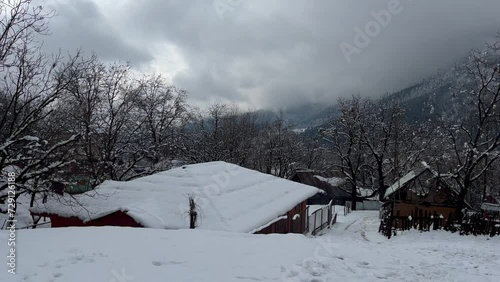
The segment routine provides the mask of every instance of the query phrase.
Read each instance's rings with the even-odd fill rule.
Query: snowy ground
[[[339,214],[337,224],[333,226],[331,230],[314,239],[317,244],[312,254],[301,263],[287,269],[283,275],[285,281],[306,281],[310,282],[335,281],[466,281],[500,281],[500,238],[465,236],[439,231],[421,233],[417,231],[409,231],[388,240],[378,233],[379,222],[378,217],[378,211],[358,211],[345,216]]]
[[[86,282],[90,281],[103,282],[154,282],[158,281],[189,282],[205,281],[209,282],[242,281],[280,281],[282,269],[300,262],[303,256],[314,248],[314,242],[301,235],[258,235],[231,233],[202,230],[162,230],[131,228],[96,227],[62,228],[31,230],[22,230],[17,233],[17,275],[7,273],[6,262],[7,234],[4,230],[0,234],[1,264],[0,282]]]
[[[103,227],[99,228],[68,228],[29,230],[20,230],[17,234],[17,275],[7,274],[6,255],[0,255],[0,281],[12,282],[86,282],[90,280],[98,282],[213,281],[306,281],[310,282],[335,281],[500,281],[500,238],[474,237],[465,237],[444,232],[421,233],[412,231],[388,240],[377,233],[378,227],[378,211],[352,212],[345,217],[340,212],[337,224],[321,236],[308,238],[300,235],[252,235],[196,230],[182,230],[176,231],[145,229]],[[7,247],[7,231],[0,231],[0,250],[5,254]]]

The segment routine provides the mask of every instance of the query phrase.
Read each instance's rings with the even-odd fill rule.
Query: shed
[[[196,228],[214,230],[248,233],[305,233],[307,229],[307,199],[319,192],[316,188],[223,162],[212,162],[184,166],[125,182],[113,181],[106,181],[93,190],[77,195],[51,196],[46,202],[30,209],[33,215],[51,217],[52,227],[83,226],[123,226],[165,229],[184,229],[190,226],[190,211],[195,211],[197,215],[195,224]],[[194,200],[193,210],[190,207],[190,197]]]

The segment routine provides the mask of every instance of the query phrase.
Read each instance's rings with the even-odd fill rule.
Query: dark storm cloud
[[[58,0],[43,0],[42,3],[50,10],[56,11],[56,16],[50,20],[50,36],[42,38],[46,50],[53,52],[59,48],[73,52],[79,48],[87,52],[96,52],[101,59],[112,61],[131,61],[133,66],[139,66],[143,64],[147,64],[153,57],[135,41],[129,39],[131,38],[117,26],[109,22],[94,2],[87,0],[74,0],[70,1]]]
[[[235,101],[255,107],[284,107],[306,102],[333,103],[337,97],[354,93],[377,95],[406,87],[456,62],[472,48],[481,47],[485,40],[491,40],[500,28],[500,1],[492,0],[473,1],[463,0],[422,1],[399,0],[398,10],[370,41],[347,60],[340,46],[343,42],[355,46],[356,27],[363,31],[374,19],[373,12],[385,10],[397,0],[343,1],[270,0],[216,0],[170,1],[156,0],[134,1],[101,1],[94,5],[87,1],[66,2],[58,11],[60,17],[52,23],[56,44],[63,42],[72,46],[82,46],[87,49],[95,49],[100,55],[140,63],[151,63],[170,73],[175,84],[189,91],[191,100],[200,104],[215,100]],[[164,44],[175,47],[175,57],[183,63],[170,64],[161,60]],[[182,71],[176,71],[182,65]]]

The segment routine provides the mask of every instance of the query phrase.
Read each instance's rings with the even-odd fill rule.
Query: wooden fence
[[[415,229],[423,231],[438,230],[445,230],[453,232],[460,232],[461,235],[488,235],[492,237],[496,235],[500,235],[500,216],[494,216],[484,217],[482,213],[470,213],[461,219],[454,218],[452,214],[449,214],[447,219],[435,212],[432,214],[428,213],[420,214],[416,216],[407,216],[389,215],[385,214],[382,218],[379,230],[383,235],[389,238],[393,236],[397,235],[397,231],[401,231]]]
[[[38,226],[46,225],[51,223],[50,220],[49,222],[45,222],[33,224],[27,226],[19,227],[15,227],[16,230],[25,229],[33,229],[37,227]],[[5,227],[5,230],[9,229],[10,226],[7,224],[7,220],[4,220],[4,221],[1,227],[0,226],[0,230],[4,230]]]

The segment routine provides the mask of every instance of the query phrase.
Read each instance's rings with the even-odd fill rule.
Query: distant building
[[[450,216],[455,217],[458,211],[458,192],[449,185],[446,180],[433,170],[427,164],[423,163],[419,167],[411,171],[387,189],[385,195],[385,202],[382,208],[384,213],[385,218],[390,218],[394,219],[401,218],[412,218],[433,217],[437,216],[445,222]],[[392,224],[398,224],[393,219]]]
[[[332,177],[328,179],[318,175],[318,174],[311,170],[297,170],[289,179],[296,182],[315,187],[319,189],[318,193],[308,199],[308,205],[324,205],[328,204],[332,199],[335,205],[345,205],[346,201],[351,201],[352,197],[350,193],[339,187],[345,184],[345,180],[341,178],[336,178]]]
[[[349,185],[344,178],[333,176],[335,175],[327,175],[318,173],[311,170],[297,170],[289,179],[293,181],[312,186],[320,189],[320,192],[308,199],[308,204],[313,205],[325,205],[332,201],[334,205],[351,206],[353,199],[349,189]],[[378,194],[370,189],[364,189],[360,188],[357,192],[357,210],[379,210],[382,204],[378,199]]]
[[[485,197],[481,206],[481,209],[483,213],[483,217],[486,218],[494,218],[500,216],[500,200],[493,196],[493,195],[490,194]]]

